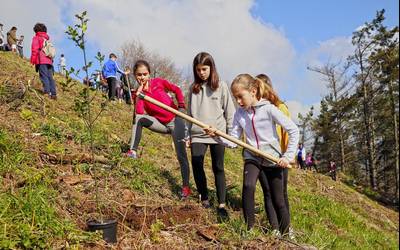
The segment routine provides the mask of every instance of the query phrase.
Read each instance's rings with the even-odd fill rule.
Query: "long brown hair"
[[[205,52],[199,52],[195,57],[193,61],[193,65],[194,83],[192,87],[192,92],[196,94],[200,93],[201,84],[202,86],[203,81],[198,75],[196,69],[197,65],[206,65],[210,67],[210,75],[207,81],[207,85],[214,91],[219,87],[219,77],[216,68],[215,63],[212,57],[209,53]]]
[[[257,78],[258,77],[255,78],[248,74],[241,74],[236,77],[235,78],[232,83],[231,88],[232,89],[238,86],[239,85],[245,89],[247,90],[251,90],[253,88],[257,90],[256,94],[256,98],[259,100],[262,98],[266,99],[272,103],[273,105],[278,106],[282,103],[279,98],[273,90],[269,85],[264,83],[261,79]]]
[[[272,82],[270,78],[265,74],[260,74],[255,77],[259,79],[264,83],[265,90],[269,92],[269,94],[265,97],[264,98],[268,100],[273,104],[278,107],[279,105],[283,103],[280,99],[276,92],[274,90],[272,86]]]

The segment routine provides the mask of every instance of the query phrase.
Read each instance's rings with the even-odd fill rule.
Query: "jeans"
[[[56,91],[56,87],[55,82],[53,78],[54,69],[52,65],[48,64],[40,64],[36,66],[38,67],[39,75],[43,85],[44,93],[52,96],[56,96],[57,95]]]

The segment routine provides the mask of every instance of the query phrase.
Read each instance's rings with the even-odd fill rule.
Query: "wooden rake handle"
[[[204,129],[205,128],[209,128],[210,126],[198,120],[175,109],[156,100],[155,99],[145,95],[142,91],[138,96],[140,98],[151,103],[160,107],[192,123]],[[277,163],[279,159],[248,144],[219,130],[215,130],[215,134],[228,140],[258,155],[275,163]],[[291,164],[290,166],[289,164],[288,168],[292,168]]]

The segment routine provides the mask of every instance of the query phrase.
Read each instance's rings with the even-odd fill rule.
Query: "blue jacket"
[[[104,64],[102,71],[103,75],[104,78],[108,78],[112,77],[116,78],[118,72],[122,74],[124,74],[124,71],[121,70],[116,62],[110,59]]]

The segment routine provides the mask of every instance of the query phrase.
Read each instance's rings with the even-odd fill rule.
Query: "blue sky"
[[[385,9],[385,24],[390,27],[398,25],[399,21],[399,1],[391,0],[351,0],[321,1],[315,0],[293,1],[284,0],[280,1],[262,0],[258,0],[252,10],[252,14],[256,17],[260,17],[265,22],[273,25],[282,31],[294,46],[298,54],[306,53],[316,47],[322,42],[337,37],[351,37],[353,31],[366,22],[370,22],[375,17],[378,10]],[[303,62],[295,66],[294,70],[296,75],[304,80],[306,72],[306,66]],[[317,95],[303,99],[303,103],[308,105],[313,104],[319,101],[321,96]],[[295,98],[298,92],[285,91],[287,100]],[[324,58],[330,58],[331,54]]]
[[[30,42],[33,35],[32,28],[36,22],[43,22],[47,24],[50,36],[58,50],[58,55],[65,53],[68,65],[79,69],[83,65],[81,53],[64,34],[66,27],[74,22],[74,14],[87,10],[89,14],[88,45],[88,56],[92,61],[97,50],[107,55],[111,52],[119,53],[122,44],[133,39],[138,39],[149,49],[169,58],[187,73],[195,54],[201,51],[208,51],[214,56],[220,76],[228,83],[239,73],[248,73],[252,74],[267,73],[271,78],[282,99],[286,100],[295,118],[298,112],[306,112],[311,105],[317,105],[326,91],[325,85],[315,73],[306,70],[307,66],[317,66],[326,63],[328,59],[336,61],[345,59],[352,50],[350,40],[352,33],[356,28],[373,19],[378,10],[385,9],[386,25],[390,27],[397,25],[399,20],[398,1],[392,0],[343,0],[329,1],[305,0],[301,1],[237,0],[119,0],[112,1],[100,0],[13,0],[0,8],[0,22],[5,24],[5,33],[12,26],[18,26],[18,34],[24,34],[26,39],[25,46],[25,55],[30,56]]]
[[[263,0],[256,1],[256,6],[252,8],[252,13],[256,16],[260,16],[265,22],[270,23],[283,30],[288,37],[299,51],[315,46],[317,42],[327,40],[333,37],[350,35],[355,28],[368,21],[371,21],[375,16],[377,10],[385,9],[386,23],[391,26],[398,24],[399,20],[399,1],[391,0],[337,0],[333,1],[313,0],[294,1],[283,0],[279,1]]]

